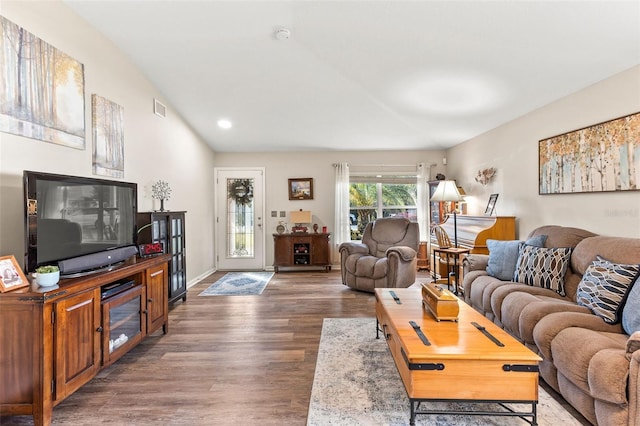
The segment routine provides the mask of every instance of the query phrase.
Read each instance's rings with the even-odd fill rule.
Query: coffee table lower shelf
[[[416,415],[436,415],[440,414],[447,415],[470,415],[479,416],[510,417],[518,417],[533,426],[537,426],[537,401],[510,401],[480,400],[461,400],[439,399],[431,399],[409,398],[410,402],[410,425],[414,426]],[[481,404],[494,403],[502,407],[505,411],[443,410],[421,409],[419,404],[428,402],[448,402],[446,403],[455,402]],[[506,405],[510,403],[517,404],[531,404],[531,411],[516,411]]]

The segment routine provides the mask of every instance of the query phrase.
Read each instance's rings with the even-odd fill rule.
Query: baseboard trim
[[[213,269],[208,270],[196,277],[189,281],[188,281],[187,285],[187,289],[188,289],[195,285],[207,276],[217,271],[216,270],[215,268],[211,268]]]

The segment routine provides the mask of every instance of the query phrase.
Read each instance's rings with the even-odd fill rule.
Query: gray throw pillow
[[[634,284],[632,284],[631,290],[628,292],[627,299],[622,312],[622,326],[626,333],[630,335],[637,331],[640,331],[640,280],[636,279]]]
[[[521,245],[525,244],[539,247],[543,247],[547,237],[546,235],[539,235],[529,239],[525,242],[518,240],[499,240],[487,239],[487,247],[489,251],[489,258],[486,270],[489,275],[504,281],[511,281],[514,275]]]

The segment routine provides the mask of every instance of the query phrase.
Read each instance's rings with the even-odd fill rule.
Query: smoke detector
[[[285,28],[280,28],[275,31],[275,38],[279,40],[286,40],[290,38],[291,33],[289,29]]]

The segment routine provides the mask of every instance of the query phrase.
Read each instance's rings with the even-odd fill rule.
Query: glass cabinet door
[[[170,281],[171,279],[171,285],[170,294],[179,294],[186,286],[186,280],[184,268],[184,246],[183,221],[182,217],[173,217],[171,220],[171,242],[172,264]]]
[[[131,289],[103,301],[103,365],[109,365],[137,344],[142,338],[146,331],[146,322],[143,316],[145,312],[145,305],[144,288],[140,284]]]

